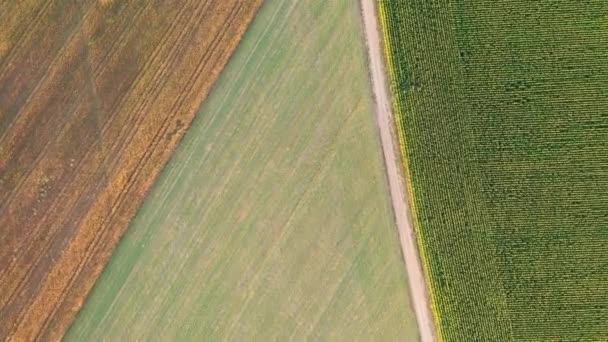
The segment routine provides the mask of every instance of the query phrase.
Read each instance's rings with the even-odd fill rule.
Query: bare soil
[[[59,340],[78,310],[145,195],[191,121],[263,0],[189,1],[30,1],[7,1],[0,5],[0,19],[0,201],[0,340]]]
[[[395,129],[395,121],[391,113],[391,99],[388,93],[384,67],[382,43],[380,36],[380,30],[374,0],[361,0],[362,10],[370,62],[370,70],[375,101],[375,109],[383,151],[392,204],[399,233],[401,247],[405,263],[414,310],[418,324],[421,341],[436,341],[436,337],[428,290],[416,243],[416,237],[411,218],[411,213],[406,196],[406,192],[404,184],[403,167]]]

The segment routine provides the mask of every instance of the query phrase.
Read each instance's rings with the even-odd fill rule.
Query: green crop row
[[[419,247],[430,288],[433,310],[440,339],[448,341],[487,341],[608,340],[608,62],[608,2],[598,1],[566,2],[517,0],[511,1],[379,0],[379,13],[383,31],[388,72]]]

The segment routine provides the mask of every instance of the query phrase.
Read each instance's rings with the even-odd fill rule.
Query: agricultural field
[[[373,107],[359,4],[355,1],[302,0],[298,1],[266,0],[185,136],[137,214],[65,338],[69,341],[178,340],[362,340],[415,341],[418,337],[414,315],[410,307],[406,276],[389,198]]]
[[[415,227],[431,293],[433,309],[440,339],[447,341],[608,341],[608,114],[608,1],[557,2],[553,1],[399,1],[379,0],[380,10],[397,122],[413,206]]]
[[[24,0],[0,2],[0,340],[56,340],[62,336],[151,184],[165,163],[259,7],[261,0],[191,1],[133,1],[93,0],[71,1]]]

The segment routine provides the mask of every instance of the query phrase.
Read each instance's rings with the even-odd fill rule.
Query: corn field
[[[431,293],[432,307],[440,339],[447,341],[608,341],[608,1],[581,1],[481,0],[473,1],[423,0],[394,1],[378,0],[396,120],[419,247]]]

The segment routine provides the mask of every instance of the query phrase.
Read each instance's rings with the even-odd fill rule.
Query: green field
[[[418,339],[414,317],[409,304],[407,281],[387,189],[378,134],[374,120],[359,8],[356,1],[303,0],[299,1],[267,0],[173,157],[139,211],[67,335],[66,341],[195,340],[359,340],[412,341]]]
[[[380,0],[392,87],[415,214],[415,224],[431,289],[435,315],[442,339],[448,341],[606,341],[608,334],[608,1],[428,1],[422,0],[398,1]]]

